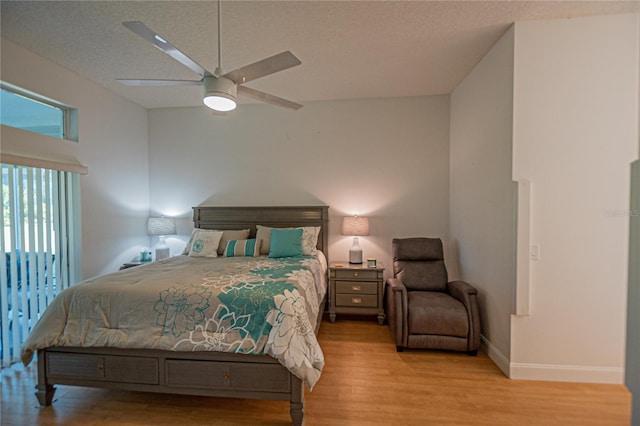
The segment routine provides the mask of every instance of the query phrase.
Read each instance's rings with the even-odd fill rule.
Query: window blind
[[[3,367],[19,360],[20,347],[48,305],[59,292],[76,282],[79,277],[79,241],[78,237],[79,221],[79,178],[76,173],[29,167],[2,164],[2,192],[1,197],[3,230],[0,234],[0,320],[1,361]]]

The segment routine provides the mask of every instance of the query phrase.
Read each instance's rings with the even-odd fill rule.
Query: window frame
[[[62,139],[74,142],[79,142],[78,121],[78,110],[71,106],[41,95],[0,80],[0,89],[22,97],[28,100],[49,106],[57,109],[61,111],[63,115],[62,120],[62,131],[63,135]],[[21,129],[23,130],[41,134],[27,129]],[[1,124],[10,127],[14,127],[7,124]]]

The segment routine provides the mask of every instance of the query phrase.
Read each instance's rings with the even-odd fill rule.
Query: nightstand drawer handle
[[[352,285],[352,291],[361,291],[361,285]]]
[[[359,297],[352,297],[351,301],[352,301],[353,304],[360,304],[362,303],[362,299]]]
[[[355,272],[354,275],[354,277],[358,277],[358,272]]]

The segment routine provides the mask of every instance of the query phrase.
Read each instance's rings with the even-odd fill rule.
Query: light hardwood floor
[[[433,351],[407,351],[397,354],[387,326],[378,326],[376,321],[344,320],[339,317],[336,323],[323,322],[319,337],[326,359],[326,365],[320,380],[312,392],[306,392],[305,425],[481,425],[630,425],[630,395],[624,386],[526,381],[507,379],[483,352],[474,358],[464,354]],[[2,371],[1,422],[3,426],[30,425],[290,425],[288,402],[162,395],[63,386],[59,386],[52,407],[40,408],[33,393],[36,377],[36,365],[25,367],[18,365]]]

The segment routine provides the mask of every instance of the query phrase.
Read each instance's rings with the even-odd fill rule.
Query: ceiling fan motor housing
[[[230,110],[234,109],[237,102],[237,86],[232,80],[223,77],[206,76],[208,77],[204,77],[204,97],[203,102],[209,107],[216,110],[223,111],[226,109],[219,109],[215,102],[222,100],[220,98],[227,100],[227,104],[229,105],[226,110]]]

